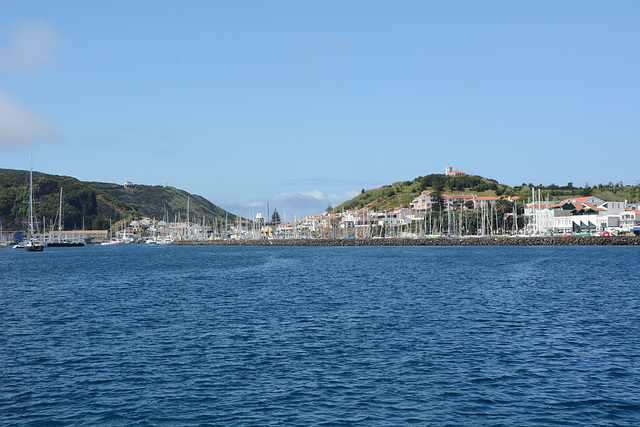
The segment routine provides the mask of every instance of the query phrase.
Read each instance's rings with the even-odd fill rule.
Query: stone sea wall
[[[291,239],[235,240],[191,241],[178,241],[171,243],[175,245],[209,245],[232,246],[571,246],[594,245],[640,245],[640,236],[606,237],[593,237],[573,236],[571,237],[480,237],[446,238],[396,239]]]

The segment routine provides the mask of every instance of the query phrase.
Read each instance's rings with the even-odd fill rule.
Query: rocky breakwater
[[[404,239],[284,239],[230,240],[189,241],[185,240],[173,242],[172,245],[208,245],[231,246],[574,246],[595,245],[599,246],[618,245],[640,245],[640,236],[600,237],[570,236],[572,237],[473,237],[451,238],[426,238]]]

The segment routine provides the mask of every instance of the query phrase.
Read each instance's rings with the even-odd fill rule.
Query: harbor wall
[[[475,237],[453,238],[419,238],[407,239],[403,238],[391,239],[269,239],[241,240],[237,239],[229,240],[191,241],[184,240],[172,242],[173,245],[208,245],[231,246],[574,246],[595,245],[599,246],[620,245],[640,245],[640,236],[598,237],[572,236],[570,237]]]

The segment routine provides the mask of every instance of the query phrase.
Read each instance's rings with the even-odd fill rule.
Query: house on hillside
[[[411,209],[418,210],[432,210],[433,199],[432,192],[427,190],[423,190],[420,195],[414,198],[410,204]]]
[[[482,196],[480,197],[474,197],[473,199],[474,205],[474,209],[478,209],[482,207],[482,206],[487,207],[492,207],[499,199],[498,197],[490,196]]]
[[[443,194],[442,197],[446,210],[455,209],[459,209],[463,206],[465,202],[474,200],[474,195],[458,195],[452,194],[454,195]]]

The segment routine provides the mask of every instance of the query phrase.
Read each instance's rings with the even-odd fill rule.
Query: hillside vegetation
[[[368,205],[373,210],[383,210],[395,207],[409,207],[412,200],[424,190],[446,194],[474,194],[478,196],[519,196],[521,201],[531,200],[531,186],[541,190],[543,198],[550,200],[560,200],[571,197],[580,197],[594,195],[606,201],[622,201],[626,200],[632,203],[640,202],[640,186],[626,186],[620,183],[599,184],[595,186],[575,187],[570,183],[563,187],[553,184],[547,186],[522,183],[522,185],[513,187],[500,183],[495,180],[475,175],[449,176],[442,174],[431,174],[426,176],[418,177],[410,181],[402,181],[374,189],[364,190],[357,196],[336,207],[336,212],[353,209],[358,209]]]
[[[117,184],[93,182],[87,182],[90,187],[110,195],[132,207],[146,216],[160,220],[167,216],[170,221],[174,221],[176,214],[185,217],[187,212],[187,203],[189,202],[190,217],[199,219],[204,216],[208,221],[213,219],[224,220],[226,215],[230,221],[235,220],[235,216],[220,208],[201,196],[189,194],[188,192],[169,186],[165,187],[161,186],[134,185],[125,187]]]
[[[65,230],[82,229],[84,220],[85,229],[108,229],[110,222],[115,223],[124,219],[130,220],[145,217],[154,217],[159,220],[163,218],[163,212],[167,212],[167,217],[172,221],[179,212],[184,221],[188,196],[190,200],[190,211],[200,219],[204,214],[207,221],[224,219],[227,212],[200,196],[195,196],[173,187],[150,186],[138,185],[126,188],[120,185],[94,182],[88,183],[69,177],[33,172],[35,210],[39,222],[46,218],[47,225],[56,218],[59,207],[60,188],[63,188],[63,226]],[[28,211],[29,171],[0,169],[0,219],[4,230],[21,230],[26,227]],[[235,215],[228,214],[229,221],[235,220]]]

